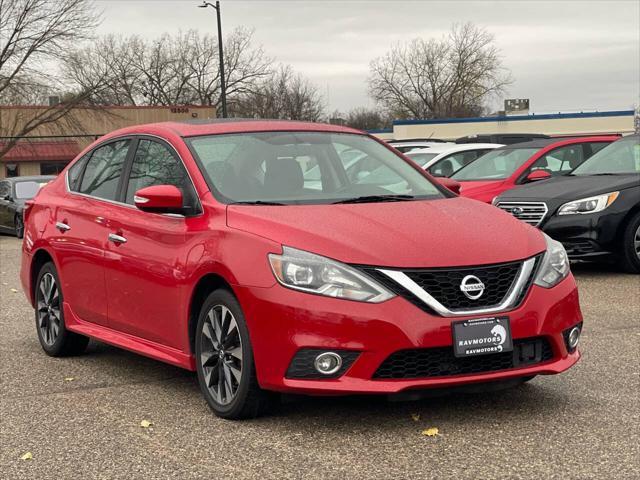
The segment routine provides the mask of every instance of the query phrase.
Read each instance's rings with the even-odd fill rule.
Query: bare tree
[[[239,96],[232,109],[234,115],[243,117],[317,121],[323,117],[324,109],[323,99],[316,86],[301,75],[295,73],[292,67],[288,65],[279,65],[272,75],[258,84],[254,89]]]
[[[51,64],[65,59],[68,51],[79,41],[88,38],[99,22],[99,16],[95,13],[89,0],[60,0],[53,2],[46,0],[0,0],[0,105],[33,103],[40,103],[47,94],[66,92],[59,104],[41,108],[30,109],[24,116],[14,113],[8,118],[0,112],[0,136],[14,137],[0,145],[0,158],[16,144],[18,137],[27,135],[41,126],[59,124],[69,118],[70,112],[80,104],[84,104],[92,97],[92,89],[101,88],[101,79],[97,78],[85,88],[70,90],[62,79],[50,73]]]
[[[448,35],[441,39],[415,39],[406,44],[395,45],[387,54],[372,61],[370,65],[369,91],[371,96],[395,118],[417,118],[456,117],[479,114],[491,97],[502,93],[512,81],[510,74],[503,66],[499,50],[494,44],[494,35],[471,23],[454,25]]]
[[[366,130],[379,129],[391,126],[393,120],[387,115],[378,109],[373,109],[362,107],[356,107],[347,112],[345,119],[345,125],[362,130]]]
[[[193,29],[174,35],[165,34],[152,41],[143,41],[137,36],[120,37],[110,36],[104,37],[91,46],[75,51],[67,62],[66,70],[69,77],[82,86],[91,85],[97,78],[108,77],[107,88],[95,92],[94,101],[101,104],[122,105],[161,105],[194,104],[219,106],[221,93],[217,41],[210,35],[202,35]],[[253,31],[237,27],[225,40],[225,65],[228,99],[231,104],[235,97],[249,92],[260,79],[269,75],[272,61],[266,57],[261,47],[252,46]]]

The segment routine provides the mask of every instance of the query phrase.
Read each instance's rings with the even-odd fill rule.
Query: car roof
[[[1,179],[0,180],[4,181],[8,181],[11,183],[17,183],[29,181],[36,181],[51,180],[56,177],[52,175],[43,175],[45,176],[39,175],[41,176],[26,176],[12,177]]]
[[[299,131],[339,133],[347,133],[367,135],[363,132],[352,128],[329,124],[284,120],[248,119],[229,118],[231,119],[203,119],[180,121],[172,121],[138,125],[117,130],[109,134],[104,138],[126,134],[133,135],[147,131],[162,131],[183,137],[220,134],[226,134],[250,132],[285,131]]]
[[[474,150],[490,148],[498,148],[504,146],[503,144],[487,143],[471,143],[467,144],[452,144],[440,145],[429,148],[419,149],[413,150],[409,152],[406,152],[406,154],[428,153],[450,153],[454,152]]]
[[[583,136],[573,137],[551,138],[541,138],[526,142],[506,145],[500,149],[504,149],[542,148],[557,144],[558,146],[565,145],[591,142],[596,141],[615,141],[620,137],[616,135],[602,135],[600,136]]]

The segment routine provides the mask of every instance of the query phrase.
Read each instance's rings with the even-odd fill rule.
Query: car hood
[[[637,174],[623,174],[619,175],[562,176],[522,186],[506,192],[499,197],[499,201],[516,200],[551,200],[555,199],[564,200],[574,200],[637,186],[640,179]]]
[[[346,263],[396,267],[438,267],[489,264],[524,259],[545,250],[545,240],[537,230],[492,206],[464,198],[455,198],[426,201],[372,203],[366,204],[263,206],[233,205],[227,206],[227,222],[229,227],[261,236],[285,245],[323,255]]]

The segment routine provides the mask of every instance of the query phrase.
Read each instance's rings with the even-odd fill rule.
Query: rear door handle
[[[63,222],[56,222],[56,228],[61,232],[65,232],[70,230],[71,228],[70,226]]]
[[[127,239],[124,237],[116,234],[110,233],[108,236],[108,240],[114,243],[118,244],[122,244],[127,242]]]

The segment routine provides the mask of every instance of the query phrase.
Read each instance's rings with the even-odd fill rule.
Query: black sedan
[[[3,232],[15,234],[18,238],[22,238],[24,231],[24,227],[22,217],[22,212],[26,201],[34,197],[41,187],[53,179],[55,176],[26,176],[9,178],[0,180],[0,232]]]
[[[640,136],[632,134],[609,145],[591,157],[568,175],[526,185],[506,192],[494,200],[495,205],[530,224],[540,228],[551,237],[563,243],[570,258],[586,260],[607,257],[617,259],[626,271],[640,274]]]

